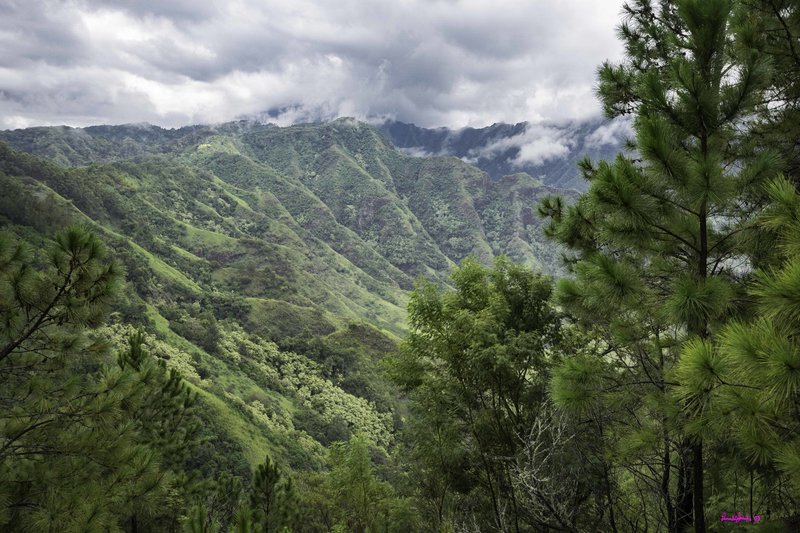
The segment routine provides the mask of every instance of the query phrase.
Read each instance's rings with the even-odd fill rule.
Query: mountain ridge
[[[612,158],[625,148],[625,141],[630,132],[628,122],[593,119],[580,122],[534,124],[529,122],[510,124],[501,122],[479,128],[427,128],[395,120],[369,121],[390,144],[407,155],[428,157],[449,156],[458,158],[486,172],[494,180],[517,173],[526,173],[548,185],[565,189],[585,190],[585,184],[577,170],[577,162],[585,156],[595,160]],[[247,119],[211,125],[193,125],[176,128],[165,128],[147,123],[91,126],[83,128],[64,126],[39,127],[0,131],[0,138],[23,150],[40,155],[65,166],[78,166],[96,162],[107,162],[149,153],[168,153],[174,149],[217,134],[229,134],[263,128],[283,128],[267,121],[268,119]],[[320,125],[359,121],[349,117],[340,117],[336,119],[285,126]],[[60,132],[58,146],[53,145],[54,130]]]
[[[105,126],[80,129],[56,127],[0,132],[0,226],[37,249],[62,228],[81,223],[97,234],[128,273],[126,288],[117,305],[111,328],[104,331],[117,346],[131,327],[144,327],[151,347],[200,391],[220,446],[236,451],[230,461],[253,466],[266,450],[293,468],[314,469],[324,462],[324,445],[362,431],[379,450],[389,450],[399,424],[397,394],[378,370],[378,363],[407,332],[406,302],[419,276],[447,286],[451,270],[468,255],[488,265],[499,253],[547,272],[557,272],[560,250],[545,240],[535,206],[542,197],[561,192],[523,173],[497,179],[455,157],[414,158],[398,152],[378,129],[346,117],[329,123],[284,127],[244,122],[166,130],[152,125]],[[266,404],[277,419],[263,419]]]
[[[271,182],[297,210],[302,208],[290,190],[314,189],[307,200],[314,204],[313,197],[321,194],[326,198],[320,211],[305,215],[346,223],[338,225],[373,240],[386,250],[393,238],[385,234],[379,239],[378,223],[371,223],[382,207],[380,197],[393,196],[388,208],[398,217],[400,213],[409,214],[402,202],[413,198],[416,187],[435,189],[449,181],[450,192],[457,195],[487,193],[492,188],[478,170],[460,161],[404,157],[394,152],[389,143],[376,129],[352,119],[343,118],[328,123],[297,125],[285,128],[243,121],[213,126],[192,126],[168,131],[157,126],[106,126],[80,129],[60,127],[0,132],[0,138],[15,148],[44,157],[56,163],[77,166],[176,152],[211,171],[220,171],[224,165],[235,165],[238,181],[253,173],[271,177]],[[413,223],[411,228],[400,225],[392,229],[423,235],[433,233],[446,253],[441,257],[430,245],[422,246],[439,259],[435,261],[437,268],[453,263],[474,252],[485,259],[503,251],[499,245],[484,247],[485,234],[473,250],[467,243],[452,241],[459,236],[443,235],[449,229],[442,226],[444,214],[440,213],[429,224]],[[434,216],[430,198],[417,196],[420,212],[413,215]],[[529,250],[521,255],[510,249],[511,257],[541,267],[535,254]],[[481,215],[465,212],[465,222],[478,230]],[[540,185],[535,179],[516,183],[519,188],[535,188]],[[465,176],[463,182],[471,184],[469,193],[454,185]],[[431,175],[441,180],[442,172],[449,175],[440,183],[429,183]],[[265,168],[259,158],[272,158],[272,168]],[[401,262],[402,249],[393,254],[395,267]],[[468,211],[475,211],[465,199],[460,205]],[[414,173],[427,175],[418,184]],[[341,190],[350,195],[350,201],[344,201]],[[301,157],[301,152],[314,154],[313,158]],[[556,263],[549,262],[546,270],[552,271]],[[403,177],[399,183],[393,175],[393,171]],[[434,273],[419,269],[412,274]],[[544,188],[539,193],[560,192]],[[449,198],[439,198],[439,204],[449,202]],[[289,146],[292,142],[302,144],[301,148]],[[376,158],[375,149],[384,155]],[[525,226],[532,222],[528,216]],[[326,179],[315,179],[324,174]],[[364,165],[373,165],[369,171]]]
[[[504,176],[522,172],[541,180],[545,184],[561,188],[585,190],[585,184],[578,172],[577,162],[586,156],[594,160],[611,159],[624,148],[624,142],[630,131],[627,122],[595,119],[590,121],[561,123],[539,123],[521,122],[513,124],[497,123],[481,128],[425,128],[399,121],[387,120],[377,125],[395,147],[410,155],[424,156],[437,155],[450,155],[464,160],[486,172],[496,181]]]

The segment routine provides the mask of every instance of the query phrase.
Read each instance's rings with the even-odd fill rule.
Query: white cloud
[[[221,121],[280,107],[292,110],[282,121],[315,114],[392,117],[424,126],[481,126],[495,122],[582,120],[600,113],[592,88],[598,63],[621,56],[621,47],[614,36],[622,0],[494,0],[408,0],[396,2],[301,0],[233,0],[226,3],[152,0],[64,1],[31,0],[0,5],[0,71],[0,113],[16,124],[66,123],[74,125],[147,121],[166,126]],[[536,158],[556,148],[541,140],[540,147],[520,154]]]
[[[396,149],[406,155],[413,157],[428,157],[435,156],[441,154],[435,154],[431,153],[420,147],[400,147]]]
[[[609,122],[601,125],[588,135],[585,142],[588,148],[598,148],[609,145],[619,145],[628,138],[633,136],[633,128],[630,120],[624,117],[619,117]]]
[[[519,150],[517,154],[511,161],[515,167],[520,167],[532,165],[540,165],[546,161],[567,155],[575,144],[574,133],[567,127],[562,128],[554,126],[528,124],[524,132],[512,137],[503,138],[478,149],[472,150],[469,155],[468,161],[474,162],[481,157],[492,157],[511,149]]]

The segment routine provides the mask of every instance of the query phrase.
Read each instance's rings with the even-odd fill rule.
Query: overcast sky
[[[622,49],[615,36],[623,0],[233,0],[218,2],[203,0],[144,0],[70,1],[0,0],[0,129],[61,124],[76,126],[144,122],[173,127],[196,123],[217,123],[277,109],[289,109],[279,118],[280,123],[336,116],[386,117],[428,126],[482,126],[497,122],[582,120],[600,114],[593,92],[596,68],[605,59],[619,59]]]

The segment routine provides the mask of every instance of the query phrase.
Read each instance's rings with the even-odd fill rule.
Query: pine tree
[[[236,513],[234,526],[230,529],[231,533],[258,533],[258,529],[252,519],[252,515],[247,508],[243,507]]]
[[[243,479],[234,473],[223,471],[207,486],[205,491],[207,512],[223,529],[233,524],[238,524],[236,528],[253,527],[250,512],[249,506],[242,502],[244,492]],[[246,516],[246,521],[242,518]]]
[[[199,504],[192,507],[184,523],[183,528],[184,533],[219,533],[219,528],[214,522],[209,519],[206,508],[202,505]],[[250,529],[245,529],[246,533],[250,533]],[[245,528],[249,527],[249,522],[244,522],[248,524]]]
[[[272,533],[286,530],[291,527],[294,520],[295,506],[295,499],[291,479],[281,472],[268,455],[264,462],[256,468],[253,477],[249,501],[253,522],[258,528],[261,533]]]
[[[710,441],[717,441],[719,449],[728,450],[730,469],[738,468],[745,480],[749,476],[747,505],[750,516],[762,515],[772,523],[779,517],[791,518],[800,515],[800,448],[800,311],[797,296],[800,292],[800,195],[788,180],[780,177],[768,187],[773,204],[762,217],[762,224],[777,234],[780,245],[773,251],[782,263],[779,268],[760,271],[750,292],[757,305],[753,316],[731,322],[713,339],[695,339],[685,345],[676,373],[680,386],[676,392],[686,406],[690,406],[697,429]],[[730,493],[739,489],[730,482]]]
[[[774,64],[774,74],[769,89],[764,95],[765,107],[753,128],[753,135],[749,140],[756,148],[771,147],[778,149],[786,162],[786,170],[790,178],[796,180],[800,173],[800,121],[800,8],[796,0],[741,0],[739,16],[751,23],[753,29],[747,36],[749,46],[756,48]]]
[[[780,169],[777,156],[765,150],[745,159],[740,151],[743,130],[759,103],[771,76],[768,62],[741,37],[752,30],[735,19],[732,0],[697,0],[663,1],[657,6],[646,0],[626,4],[627,20],[620,29],[628,57],[622,65],[605,64],[600,70],[599,94],[609,116],[632,114],[637,160],[620,156],[612,163],[582,164],[590,190],[569,208],[559,199],[547,199],[539,211],[552,219],[548,232],[576,252],[572,266],[574,279],[561,280],[558,290],[559,301],[584,322],[599,327],[607,346],[605,356],[567,362],[554,383],[561,404],[586,411],[593,408],[607,423],[618,424],[635,412],[637,421],[630,430],[609,427],[605,433],[610,440],[624,436],[616,448],[634,455],[618,459],[627,472],[660,495],[661,516],[669,530],[705,532],[704,451],[701,436],[686,429],[682,407],[671,401],[672,382],[668,377],[677,357],[677,346],[688,339],[707,339],[736,309],[742,278],[734,263],[744,254],[746,237],[764,197],[760,187]],[[597,411],[598,405],[619,409],[619,416],[610,419],[615,410]],[[645,460],[645,468],[631,466],[633,457]],[[642,497],[641,512],[648,510],[648,497]],[[677,460],[677,483],[670,475]]]
[[[83,349],[78,340],[84,327],[95,327],[101,324],[120,278],[119,266],[112,262],[103,262],[103,245],[85,228],[72,228],[57,236],[56,244],[49,258],[49,270],[41,272],[32,267],[32,255],[22,243],[14,243],[10,236],[4,234],[0,243],[0,267],[2,274],[0,309],[0,362],[5,362],[10,358],[24,360],[26,364],[40,364],[70,355],[73,351]],[[54,330],[59,334],[49,334]]]
[[[102,247],[95,237],[82,228],[74,228],[58,235],[46,269],[38,270],[32,253],[5,234],[0,239],[0,329],[0,412],[4,413],[0,421],[0,472],[4,528],[72,531],[114,529],[118,510],[131,506],[130,496],[138,491],[147,494],[158,475],[152,453],[135,443],[135,430],[119,413],[116,395],[129,390],[129,380],[121,373],[108,369],[96,370],[95,361],[106,349],[102,343],[87,336],[84,330],[100,324],[119,278],[118,267],[104,261]]]
[[[170,376],[141,350],[141,337],[134,336],[116,364],[103,337],[91,330],[102,324],[121,276],[118,266],[106,260],[100,241],[84,228],[70,228],[58,236],[48,262],[43,262],[7,235],[0,236],[0,424],[0,529],[44,531],[119,531],[124,527],[138,532],[158,521],[162,527],[175,524],[182,511],[176,477],[164,463],[177,464],[193,432],[189,416],[191,399],[176,376]]]
[[[181,495],[175,506],[183,505],[187,495],[199,489],[199,482],[193,474],[185,470],[185,464],[201,441],[199,420],[196,412],[197,404],[197,394],[191,391],[178,372],[173,369],[168,370],[164,362],[149,355],[145,348],[146,336],[141,329],[129,335],[127,349],[120,351],[117,357],[117,365],[122,372],[132,378],[132,385],[120,402],[120,409],[135,429],[137,443],[157,452],[160,469],[164,472],[163,485],[172,485]],[[146,510],[150,524],[166,528],[168,519],[175,521],[183,509],[162,505],[157,509]],[[132,529],[137,530],[147,526],[139,512],[134,512],[129,519]]]

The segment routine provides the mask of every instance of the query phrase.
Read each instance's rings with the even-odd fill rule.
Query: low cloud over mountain
[[[586,155],[595,160],[612,158],[622,149],[624,142],[632,133],[630,123],[624,120],[604,121],[597,119],[583,122],[573,122],[558,124],[534,124],[530,123],[498,124],[483,128],[465,128],[453,130],[447,128],[429,129],[401,122],[386,121],[380,127],[394,145],[409,155],[416,156],[447,155],[458,157],[477,166],[488,173],[495,179],[518,172],[525,172],[540,179],[546,184],[561,187],[582,189],[585,185],[578,176],[577,162]]]

